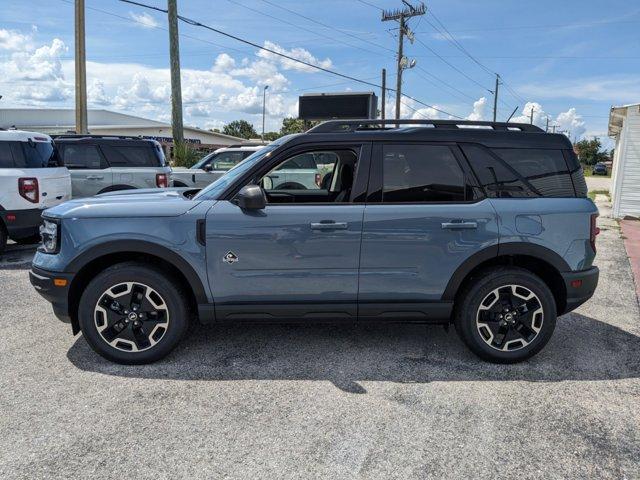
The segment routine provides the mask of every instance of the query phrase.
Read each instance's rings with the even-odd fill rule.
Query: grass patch
[[[599,190],[593,190],[588,192],[588,194],[589,198],[593,201],[595,201],[595,199],[596,195],[601,194],[606,195],[608,198],[610,194],[608,189],[601,189]]]

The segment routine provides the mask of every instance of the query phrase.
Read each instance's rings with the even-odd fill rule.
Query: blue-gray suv
[[[545,133],[533,125],[452,121],[367,121],[327,121],[304,134],[285,136],[252,155],[203,190],[181,189],[118,192],[69,202],[44,211],[41,246],[34,258],[30,281],[62,321],[70,322],[74,335],[81,331],[93,350],[116,363],[143,364],[165,357],[185,335],[189,323],[327,320],[453,323],[462,340],[479,356],[492,362],[509,363],[525,360],[540,351],[552,336],[557,317],[576,308],[594,294],[599,270],[594,266],[597,210],[587,193],[583,172],[566,135]],[[273,188],[280,168],[297,157],[310,154],[317,159],[317,179],[302,188]]]

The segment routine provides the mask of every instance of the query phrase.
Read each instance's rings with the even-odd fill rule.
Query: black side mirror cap
[[[212,168],[211,164],[208,164],[203,167],[203,170],[207,172],[211,172],[213,170],[213,166]]]
[[[266,208],[266,196],[263,189],[257,185],[246,185],[240,190],[236,196],[237,205],[242,209],[251,210],[258,210]]]

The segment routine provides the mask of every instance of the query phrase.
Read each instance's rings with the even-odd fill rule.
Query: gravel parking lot
[[[32,251],[13,248],[0,264],[0,361],[0,478],[329,478],[640,478],[640,316],[629,265],[617,224],[603,215],[598,243],[601,278],[595,297],[576,312],[561,318],[552,340],[542,353],[527,363],[503,367],[480,362],[464,348],[453,331],[424,326],[257,326],[196,328],[191,337],[164,362],[144,367],[127,367],[110,364],[93,353],[81,337],[72,338],[69,327],[56,321],[48,305],[29,285],[26,268]]]

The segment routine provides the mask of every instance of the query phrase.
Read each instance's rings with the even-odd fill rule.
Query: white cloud
[[[113,100],[105,93],[105,85],[103,81],[99,79],[94,78],[92,82],[88,87],[87,92],[88,103],[91,105],[97,105],[104,106],[110,104]]]
[[[129,17],[134,20],[137,24],[143,28],[156,28],[160,26],[160,23],[152,16],[145,12],[137,13],[133,12],[129,12]]]
[[[585,123],[577,113],[575,108],[571,108],[565,112],[559,113],[554,119],[552,115],[547,114],[541,104],[536,102],[527,102],[522,110],[521,114],[512,118],[510,122],[517,123],[531,123],[531,115],[533,111],[533,124],[545,129],[548,117],[550,127],[556,125],[556,132],[564,132],[572,138],[580,138],[586,131]]]
[[[476,121],[481,121],[485,120],[485,112],[487,100],[486,97],[482,97],[473,103],[473,112],[466,117],[467,120]]]
[[[264,41],[264,47],[279,53],[284,54],[296,59],[325,68],[330,68],[333,62],[328,58],[321,60],[312,55],[309,51],[303,48],[295,48],[288,50],[275,43],[268,41]],[[280,56],[264,50],[259,50],[257,54],[260,57],[280,65],[286,70],[295,70],[303,72],[316,72],[317,69]]]
[[[23,34],[17,31],[13,30],[0,29],[0,50],[16,51],[17,50],[25,50],[31,47],[32,43],[32,37],[28,34]]]
[[[216,57],[213,68],[213,71],[220,72],[228,72],[235,67],[236,64],[235,59],[226,53],[221,53]]]

